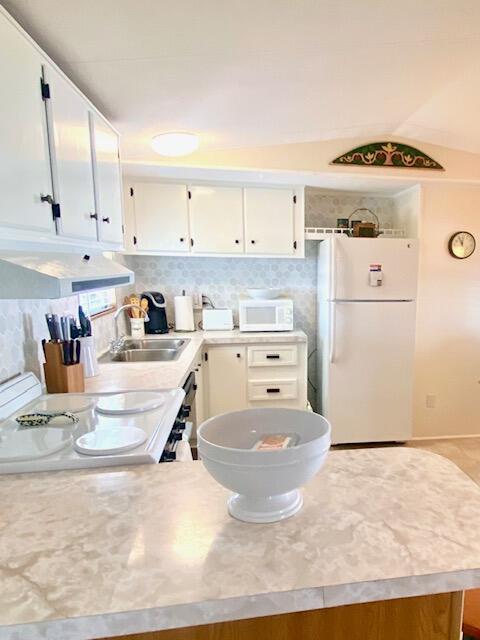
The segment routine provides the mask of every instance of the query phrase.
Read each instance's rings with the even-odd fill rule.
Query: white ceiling
[[[363,136],[378,137],[397,135],[480,153],[480,28],[480,0],[165,0],[0,0],[3,4],[116,125],[123,135],[123,159],[149,162],[158,158],[149,147],[150,137],[164,130],[190,130],[200,134],[203,149],[224,149]]]

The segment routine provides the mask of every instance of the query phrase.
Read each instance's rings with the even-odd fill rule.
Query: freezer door
[[[344,235],[330,240],[332,244],[331,277],[332,298],[339,300],[411,300],[416,298],[418,253],[417,241],[404,239],[383,239],[351,238]],[[370,279],[370,265],[381,265],[382,282],[381,286],[371,286]]]
[[[332,425],[332,442],[336,444],[343,443],[395,441],[405,441],[412,436],[412,405],[414,341],[415,329],[415,302],[342,302],[332,304],[330,335],[330,348],[324,356],[328,362],[323,374],[329,376],[323,410]]]

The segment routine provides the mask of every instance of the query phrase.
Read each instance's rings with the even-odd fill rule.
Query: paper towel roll
[[[175,461],[180,462],[186,462],[193,461],[193,458],[190,446],[188,441],[181,440],[177,442],[176,452],[176,456]]]
[[[192,297],[184,295],[183,296],[174,296],[175,329],[177,331],[194,331],[195,329]]]

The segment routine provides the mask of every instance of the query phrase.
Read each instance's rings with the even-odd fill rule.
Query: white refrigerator
[[[331,422],[333,444],[348,443],[404,441],[412,436],[413,373],[418,256],[418,246],[416,240],[351,238],[343,234],[320,242],[318,258],[318,315],[317,410]]]

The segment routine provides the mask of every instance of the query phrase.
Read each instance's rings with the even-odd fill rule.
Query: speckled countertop
[[[254,525],[236,521],[226,513],[227,492],[208,476],[200,462],[10,476],[0,478],[2,513],[0,547],[0,640],[81,640],[360,602],[480,587],[480,489],[451,462],[434,454],[407,448],[381,448],[331,452],[323,470],[304,490],[305,506],[294,518],[274,524]]]
[[[162,336],[158,336],[159,341],[163,338],[182,338],[189,341],[177,360],[169,362],[138,362],[132,363],[116,362],[100,363],[100,375],[85,380],[85,392],[105,392],[129,389],[141,389],[172,388],[181,387],[192,367],[199,359],[201,350],[204,345],[247,343],[267,343],[276,344],[288,342],[307,342],[307,335],[302,331],[276,332],[262,332],[242,333],[238,330],[230,331],[197,331],[189,333],[177,333],[171,332]],[[145,336],[150,339],[157,336]]]

